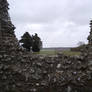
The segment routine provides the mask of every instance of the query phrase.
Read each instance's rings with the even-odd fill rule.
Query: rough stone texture
[[[8,5],[9,5],[7,1],[5,0],[0,0],[0,53],[1,53],[5,51],[5,52],[9,52],[9,53],[13,51],[17,51],[16,50],[18,47],[18,42],[15,36],[14,31],[15,27],[14,26],[11,22],[8,12],[8,8],[9,10]]]
[[[9,55],[3,54],[5,55],[0,56],[0,91],[3,92],[39,92],[68,92],[69,88],[71,90],[70,92],[92,92],[92,82],[91,84],[92,78],[92,73],[90,68],[86,61],[85,61],[83,57],[77,57],[79,56],[74,57],[70,57],[61,55],[59,55],[56,57],[52,57],[34,56],[32,54],[32,56],[23,54],[19,56],[20,55],[12,56],[14,55]],[[89,91],[84,91],[87,90]],[[81,90],[83,91],[80,91]]]
[[[88,58],[92,63],[92,19],[90,22],[90,35],[88,37],[88,42],[89,40],[88,47]]]
[[[90,22],[90,35],[88,37],[89,44],[92,45],[92,19]]]
[[[82,56],[73,56],[75,57],[66,56],[62,54],[58,54],[57,56],[53,57],[48,56],[32,55],[32,54],[22,50],[19,45],[14,33],[14,28],[16,28],[12,25],[8,12],[8,4],[6,0],[0,0],[0,92],[92,92],[92,70],[91,63],[92,62],[88,63],[88,52],[90,52],[86,49],[87,52]]]

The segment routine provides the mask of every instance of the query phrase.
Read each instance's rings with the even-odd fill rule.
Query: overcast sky
[[[24,32],[28,31],[31,34],[38,33],[38,34],[41,38],[43,42],[43,46],[46,47],[72,47],[76,46],[79,41],[83,41],[83,42],[87,43],[87,37],[89,33],[89,22],[92,17],[92,0],[8,0],[8,1],[10,5],[9,8],[10,6],[9,14],[10,12],[11,19],[16,28],[15,33],[18,39],[22,36]]]

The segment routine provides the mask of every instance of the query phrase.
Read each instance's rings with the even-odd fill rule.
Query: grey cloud
[[[58,0],[59,1],[55,0],[26,0],[28,1],[24,0],[20,0],[15,2],[15,1],[8,0],[12,5],[10,6],[15,7],[11,10],[13,17],[14,15],[13,20],[16,21],[20,22],[39,23],[44,23],[44,22],[46,23],[51,22],[55,20],[57,20],[62,17],[64,19],[66,19],[70,21],[76,22],[78,25],[78,23],[81,24],[85,24],[85,23],[87,24],[89,19],[91,18],[92,14],[92,9],[90,8],[91,6],[92,1],[90,0],[64,0],[66,1]]]
[[[43,0],[45,1],[41,0],[34,0],[34,2],[31,0],[32,1],[28,0],[29,1],[24,0],[20,0],[19,3],[17,0],[17,3],[13,3],[15,2],[11,3],[13,4],[12,6],[16,5],[15,6],[15,9],[14,7],[12,11],[11,9],[12,14],[14,17],[13,16],[14,21],[16,20],[21,22],[25,21],[26,22],[32,22],[30,23],[34,22],[36,23],[43,22],[41,23],[48,22],[46,23],[51,22],[59,17],[61,17],[61,13],[63,14],[64,9],[63,5],[64,6],[60,0],[57,0],[60,2],[58,2],[55,0],[54,1],[56,2],[54,2],[51,0],[50,1],[49,3],[49,0]],[[10,0],[8,1],[12,2]],[[22,5],[19,5],[20,4]]]

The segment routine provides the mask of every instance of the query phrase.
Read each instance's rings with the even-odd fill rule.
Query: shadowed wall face
[[[92,19],[90,22],[90,35],[88,37],[89,45],[92,45]]]
[[[89,64],[92,64],[92,19],[90,22],[90,33],[87,39],[88,39],[88,45],[86,49],[88,51],[86,52],[88,56]]]
[[[12,23],[10,18],[9,15],[8,10],[10,9],[8,7],[9,5],[7,1],[8,0],[0,0],[0,52],[4,51],[8,52],[14,50],[15,51],[18,47],[18,40],[17,40],[15,35],[14,32],[15,27],[14,26]]]
[[[8,33],[13,34],[14,32],[13,31],[15,28],[11,21],[8,13],[8,8],[9,10],[8,5],[9,5],[7,1],[5,0],[0,0],[0,21],[1,29],[0,30],[2,34],[3,37],[5,33]],[[5,36],[6,36],[6,35],[5,34]]]

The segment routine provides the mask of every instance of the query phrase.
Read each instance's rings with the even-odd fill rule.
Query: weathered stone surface
[[[92,73],[89,68],[89,66],[85,60],[81,59],[81,57],[76,57],[60,56],[60,55],[56,57],[45,57],[41,59],[40,56],[32,56],[20,55],[15,56],[7,55],[2,55],[2,57],[0,61],[0,80],[2,83],[0,85],[1,85],[1,89],[12,91],[14,90],[14,92],[19,92],[21,89],[21,92],[39,92],[39,90],[42,92],[41,90],[52,90],[54,89],[58,92],[61,90],[63,90],[63,92],[67,92],[67,89],[70,89],[71,86],[71,90],[76,88],[77,86],[78,88],[81,87],[83,88],[87,87],[88,84],[87,83],[92,80]],[[4,59],[6,60],[7,58],[11,58],[10,61],[4,61]],[[89,87],[91,87],[90,85]],[[84,90],[83,92],[85,92]],[[61,89],[58,89],[59,88]]]
[[[92,19],[90,22],[90,33],[87,39],[88,39],[88,45],[87,49],[88,53],[88,59],[92,61]]]

